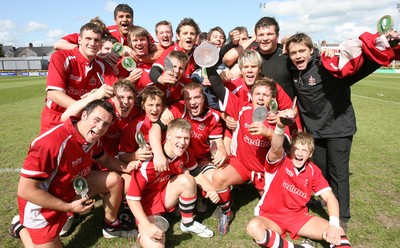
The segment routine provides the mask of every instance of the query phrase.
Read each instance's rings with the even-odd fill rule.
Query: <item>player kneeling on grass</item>
[[[312,247],[307,244],[294,244],[281,238],[286,236],[286,232],[289,232],[292,238],[300,236],[316,240],[325,240],[331,244],[331,247],[351,247],[343,229],[339,226],[339,204],[328,183],[322,175],[321,170],[313,163],[308,160],[314,152],[314,142],[311,135],[304,132],[300,132],[292,136],[292,140],[290,148],[290,153],[286,154],[283,147],[284,137],[284,126],[281,121],[282,119],[278,118],[278,122],[271,141],[271,147],[266,157],[265,174],[265,190],[263,195],[255,210],[255,217],[251,220],[247,226],[247,232],[256,242],[260,247]],[[313,191],[315,195],[322,197],[327,203],[329,218],[329,222],[321,217],[309,214],[306,204],[310,199]],[[295,116],[291,110],[284,110],[278,114],[282,118]]]
[[[193,219],[193,214],[197,197],[197,183],[207,192],[207,197],[214,203],[219,201],[219,196],[215,190],[199,169],[193,151],[189,148],[190,138],[192,128],[190,123],[184,119],[179,118],[171,121],[168,125],[166,136],[166,140],[163,146],[163,149],[168,161],[168,170],[162,171],[156,171],[154,168],[154,163],[152,158],[142,162],[138,162],[139,169],[133,171],[130,186],[126,197],[130,208],[138,223],[139,234],[138,241],[142,247],[165,247],[166,236],[163,230],[156,226],[153,216],[173,211],[177,204],[181,211],[181,218],[180,229],[184,232],[191,232],[208,239],[214,235],[213,231]]]
[[[89,197],[102,194],[105,215],[104,219],[103,236],[107,238],[121,237],[132,238],[137,235],[137,231],[125,229],[118,220],[118,212],[121,201],[123,186],[122,178],[116,172],[108,171],[91,171],[92,159],[108,169],[130,173],[133,168],[104,152],[99,138],[107,131],[115,115],[113,107],[110,103],[102,100],[96,100],[89,103],[84,109],[80,118],[71,117],[64,123],[57,126],[36,138],[31,144],[27,157],[22,168],[18,188],[19,222],[16,217],[11,230],[13,236],[20,237],[26,247],[62,247],[59,234],[67,220],[67,212],[80,213],[86,212],[93,208],[95,201]]]

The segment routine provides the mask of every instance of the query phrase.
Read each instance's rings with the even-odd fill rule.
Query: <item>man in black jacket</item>
[[[303,33],[298,33],[287,39],[286,48],[292,63],[292,72],[294,92],[298,99],[298,106],[304,126],[307,132],[311,133],[315,141],[314,163],[318,165],[331,186],[340,206],[340,219],[342,227],[347,228],[346,224],[350,218],[349,166],[350,153],[353,136],[356,132],[356,122],[351,100],[350,86],[369,75],[381,66],[388,64],[398,55],[399,45],[389,41],[394,38],[399,39],[397,32],[385,35],[364,33],[356,40],[350,40],[343,42],[340,46],[340,53],[338,57],[327,56],[328,52],[323,53],[319,56],[313,47],[313,43],[310,37]]]

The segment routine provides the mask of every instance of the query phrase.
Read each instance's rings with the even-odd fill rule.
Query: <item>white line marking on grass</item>
[[[387,100],[384,100],[376,98],[364,96],[353,94],[350,95],[366,99],[379,101],[382,102],[386,103],[397,104],[398,104],[399,106],[400,102],[391,101]]]
[[[21,168],[4,168],[0,169],[0,174],[6,173],[17,172],[19,173],[21,170]]]

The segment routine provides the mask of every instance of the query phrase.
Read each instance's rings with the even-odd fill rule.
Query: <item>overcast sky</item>
[[[220,25],[227,33],[236,26],[246,26],[251,34],[257,20],[263,16],[273,16],[278,20],[281,30],[280,38],[299,31],[308,33],[315,42],[325,40],[329,43],[336,43],[349,38],[357,38],[363,31],[376,32],[376,23],[384,15],[392,15],[397,30],[399,19],[397,5],[400,4],[400,0],[328,0],[324,1],[310,0],[259,1],[253,0],[213,0],[191,1],[167,0],[161,1],[119,1],[87,0],[47,1],[10,0],[2,2],[0,9],[0,44],[18,47],[26,46],[31,42],[35,46],[50,46],[61,37],[70,33],[79,32],[80,27],[94,17],[99,16],[108,25],[114,25],[113,10],[118,3],[128,3],[135,11],[134,24],[146,27],[154,36],[154,24],[161,20],[167,20],[171,22],[174,30],[181,19],[191,17],[198,23],[203,32]]]

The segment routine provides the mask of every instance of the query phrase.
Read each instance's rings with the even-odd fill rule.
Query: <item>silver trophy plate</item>
[[[166,232],[167,231],[169,227],[169,223],[168,220],[161,216],[157,215],[154,216],[155,221],[155,225],[164,232]]]
[[[164,67],[165,71],[173,71],[173,64],[170,58],[166,57],[164,60]]]
[[[193,55],[196,64],[203,68],[208,68],[213,66],[218,62],[219,56],[219,52],[217,47],[207,42],[204,42],[195,48]]]
[[[255,122],[264,122],[269,112],[268,109],[262,106],[260,106],[255,109],[254,110],[252,116],[252,121]]]

